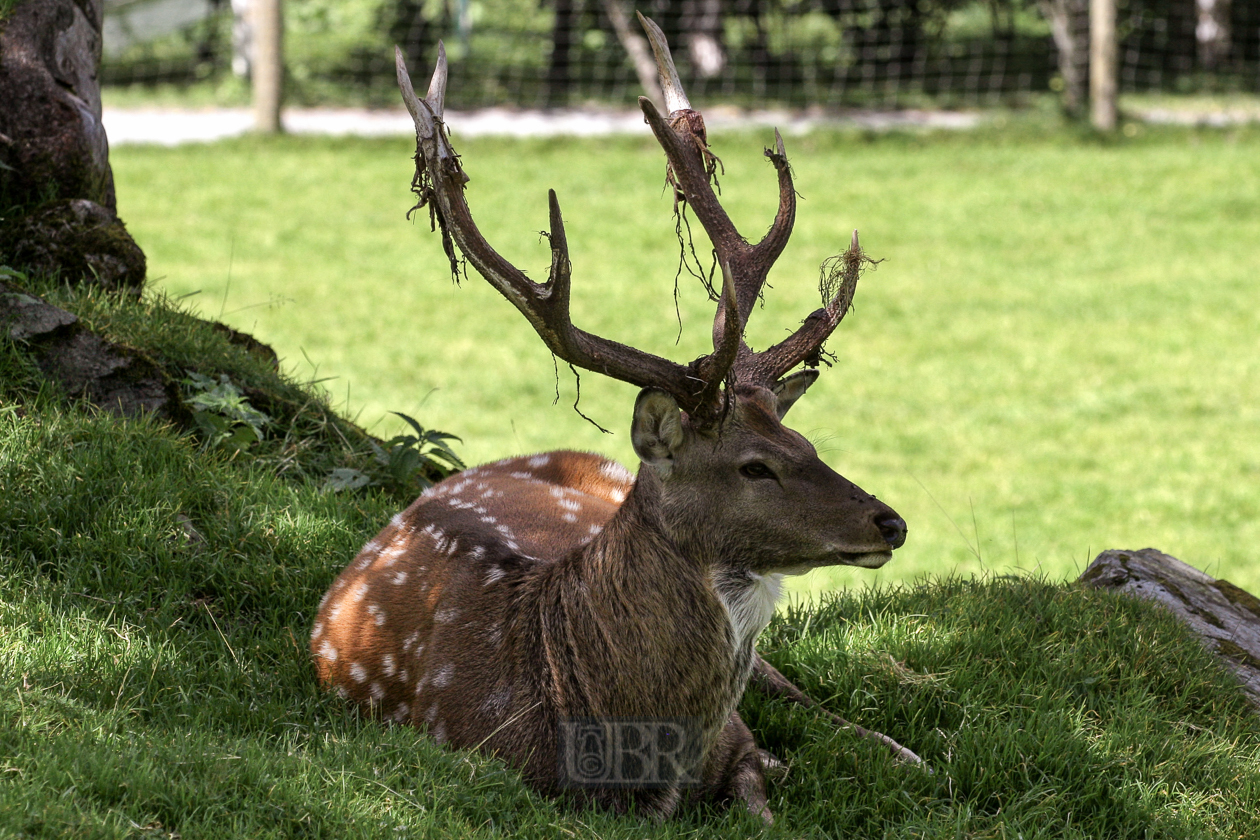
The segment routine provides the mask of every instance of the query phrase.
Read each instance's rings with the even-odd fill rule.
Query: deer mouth
[[[880,568],[892,558],[892,550],[852,554],[843,552],[839,564],[855,566],[866,568]]]
[[[867,568],[880,568],[892,558],[892,550],[882,550],[884,551],[856,552],[836,551],[828,555],[826,559],[802,562],[791,566],[781,567],[774,569],[774,573],[792,576],[805,574],[815,569],[840,565]]]

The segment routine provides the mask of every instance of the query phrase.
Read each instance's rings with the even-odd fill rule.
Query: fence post
[[[284,72],[282,4],[281,0],[252,0],[252,12],[254,31],[254,64],[252,68],[252,87],[255,130],[262,133],[278,133],[282,131],[281,116],[282,94]]]
[[[1116,0],[1090,0],[1090,90],[1091,120],[1094,127],[1100,131],[1110,132],[1115,129],[1117,121],[1117,53],[1116,30]]]

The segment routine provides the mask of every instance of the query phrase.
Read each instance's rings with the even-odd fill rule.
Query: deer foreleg
[[[887,735],[856,725],[824,709],[760,656],[756,654],[753,672],[749,682],[768,696],[783,699],[800,705],[804,707],[817,709],[832,720],[838,727],[851,730],[860,737],[878,741],[890,749],[897,760],[926,766],[922,759]]]
[[[705,763],[703,792],[707,798],[726,803],[743,802],[751,813],[762,818],[769,825],[774,821],[768,805],[766,787],[766,770],[781,766],[773,756],[758,748],[750,731],[737,712],[733,712]]]

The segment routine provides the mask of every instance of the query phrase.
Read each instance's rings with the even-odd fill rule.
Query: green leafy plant
[[[28,281],[27,275],[23,272],[6,265],[0,265],[0,280],[8,280],[22,282]]]
[[[400,412],[391,412],[405,421],[415,433],[396,435],[383,444],[371,443],[375,460],[379,466],[378,477],[354,468],[339,468],[331,471],[325,485],[325,490],[340,491],[385,484],[397,488],[418,484],[423,489],[432,486],[435,482],[465,468],[465,464],[454,451],[448,441],[463,441],[458,436],[437,430],[426,429],[415,419]]]
[[[182,383],[189,392],[187,403],[204,438],[205,448],[221,446],[240,451],[263,439],[263,428],[272,421],[269,416],[251,406],[241,389],[225,374],[219,374],[218,379],[190,371]]]

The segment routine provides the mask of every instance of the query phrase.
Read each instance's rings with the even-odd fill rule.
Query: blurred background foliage
[[[450,96],[464,107],[507,105],[538,107],[631,103],[641,91],[624,39],[638,29],[618,35],[614,20],[639,10],[659,21],[673,45],[688,90],[701,105],[725,103],[748,107],[895,107],[1021,104],[1033,96],[1057,93],[1073,108],[1088,74],[1088,0],[650,0],[632,6],[622,0],[290,0],[284,5],[289,102],[304,104],[395,104],[391,45],[401,44],[414,69],[431,65],[437,40],[444,39],[453,65]],[[1250,0],[1118,0],[1121,92],[1255,92],[1260,90],[1260,4]],[[248,0],[107,0],[105,85],[212,89],[221,98],[247,98],[248,36],[239,23],[247,17]]]

